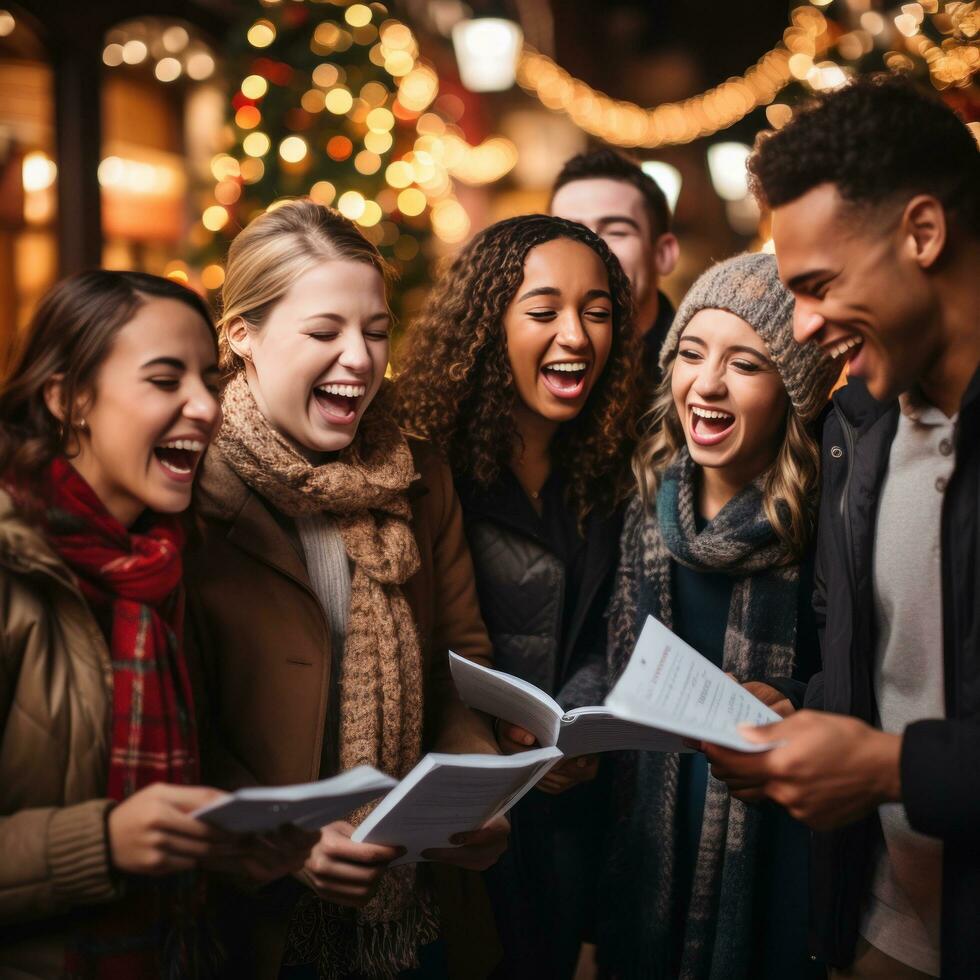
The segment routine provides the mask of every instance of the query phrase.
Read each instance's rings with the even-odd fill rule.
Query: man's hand
[[[589,755],[565,759],[551,769],[547,773],[537,784],[535,788],[544,792],[554,795],[560,794],[582,783],[593,780],[598,772],[599,760],[597,755]]]
[[[785,807],[793,817],[820,831],[846,825],[872,812],[879,804],[901,800],[900,769],[901,737],[881,732],[853,717],[803,710],[778,723],[756,727],[741,726],[741,732],[749,741],[780,743],[766,753],[744,753],[714,745],[704,745],[714,775],[728,783],[734,795],[742,799],[768,798]]]
[[[354,828],[346,821],[337,821],[322,828],[319,841],[315,845],[298,877],[308,885],[320,898],[338,905],[361,907],[367,904],[373,896],[387,865],[404,851],[399,848],[380,845],[354,842],[351,838]]]
[[[504,816],[500,816],[486,823],[481,829],[454,835],[451,840],[456,846],[448,848],[432,848],[423,852],[423,857],[429,860],[450,864],[470,870],[482,871],[492,866],[506,849],[510,830],[509,820]]]

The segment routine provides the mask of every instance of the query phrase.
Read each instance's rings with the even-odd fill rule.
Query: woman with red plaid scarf
[[[23,978],[112,978],[203,977],[214,973],[220,953],[207,941],[197,869],[234,867],[264,881],[301,866],[315,838],[295,831],[262,841],[220,833],[189,815],[220,794],[201,786],[193,696],[183,651],[182,512],[189,506],[196,468],[219,422],[217,351],[208,309],[194,293],[168,280],[142,274],[97,271],[64,280],[42,300],[0,388],[0,976]]]

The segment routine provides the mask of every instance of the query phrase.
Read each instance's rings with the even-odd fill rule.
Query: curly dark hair
[[[671,211],[665,193],[653,178],[643,171],[638,162],[608,147],[603,147],[595,150],[579,154],[567,160],[555,181],[551,193],[552,202],[559,189],[574,181],[602,178],[621,181],[634,186],[642,195],[650,221],[653,240],[671,230]]]
[[[980,150],[969,130],[951,108],[904,77],[887,74],[862,76],[845,87],[820,97],[780,131],[762,136],[748,164],[752,189],[762,203],[772,208],[794,201],[821,183],[832,182],[844,200],[858,206],[872,206],[921,193],[933,194],[972,236],[980,234]]]
[[[447,459],[454,473],[486,487],[509,465],[518,436],[512,412],[517,396],[509,362],[503,322],[507,310],[523,280],[525,259],[534,247],[556,239],[567,238],[585,244],[598,255],[606,269],[613,306],[613,338],[608,362],[579,417],[561,426],[552,445],[552,464],[569,478],[569,502],[582,522],[593,508],[602,511],[613,508],[629,487],[629,460],[633,444],[639,343],[633,323],[631,294],[627,278],[604,241],[580,224],[540,214],[506,219],[484,230],[463,249],[432,291],[423,310],[408,331],[399,352],[395,398],[396,414],[407,432],[430,440]]]

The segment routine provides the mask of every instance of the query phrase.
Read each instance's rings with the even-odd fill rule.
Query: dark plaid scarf
[[[155,781],[189,785],[198,782],[199,761],[190,682],[182,648],[183,595],[181,590],[183,533],[176,518],[157,516],[144,520],[139,532],[129,530],[110,514],[90,486],[66,459],[54,459],[43,486],[45,533],[52,546],[68,566],[110,644],[112,697],[107,796],[120,802]],[[186,925],[193,917],[193,882],[185,875],[166,880],[128,879],[126,900],[91,912],[70,942],[65,970],[68,976],[97,980],[194,974],[186,946]]]
[[[615,785],[617,824],[612,830],[600,943],[611,956],[611,975],[626,978],[680,978],[684,980],[731,980],[747,976],[752,939],[753,888],[761,817],[758,810],[731,798],[725,785],[709,776],[699,849],[688,906],[684,908],[675,872],[679,755],[661,753],[631,753],[617,759]],[[672,627],[671,562],[679,562],[695,571],[728,573],[734,580],[724,644],[723,667],[741,681],[791,675],[795,655],[799,565],[791,563],[764,512],[761,485],[752,484],[734,497],[699,534],[695,522],[695,466],[684,448],[664,475],[652,513],[636,498],[628,508],[623,531],[620,569],[610,609],[609,660],[611,682],[623,671],[648,614]]]

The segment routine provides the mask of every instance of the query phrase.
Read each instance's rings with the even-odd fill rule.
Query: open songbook
[[[746,752],[764,752],[774,745],[752,743],[743,738],[736,727],[741,724],[760,725],[780,721],[779,715],[653,617],[648,617],[626,668],[605,700],[606,707],[618,717],[680,736],[711,743]]]
[[[356,829],[352,840],[406,847],[406,853],[391,866],[424,860],[420,854],[426,849],[450,847],[450,837],[458,833],[477,829],[491,819],[506,812],[546,774],[563,757],[555,748],[545,748],[509,756],[431,753],[425,756]]]
[[[601,752],[634,749],[671,752],[688,752],[679,736],[619,718],[610,708],[603,706],[582,707],[566,713],[556,700],[532,684],[516,676],[484,667],[450,652],[452,674],[459,696],[470,707],[522,727],[533,734],[540,746],[556,746],[564,756],[572,757]]]
[[[482,666],[450,653],[452,674],[461,699],[471,707],[529,730],[541,745],[555,746],[567,757],[610,751],[627,750],[687,752],[683,739],[705,741],[748,752],[765,751],[772,746],[750,743],[737,732],[739,723],[764,724],[781,720],[770,708],[654,618],[648,617],[627,667],[602,706],[583,707],[566,712],[553,698],[521,678]]]
[[[316,830],[336,820],[343,819],[360,806],[383,795],[396,785],[396,781],[368,765],[360,765],[331,778],[305,784],[274,787],[253,787],[241,789],[212,804],[196,810],[191,816],[232,833],[268,833],[286,823],[310,830]]]

